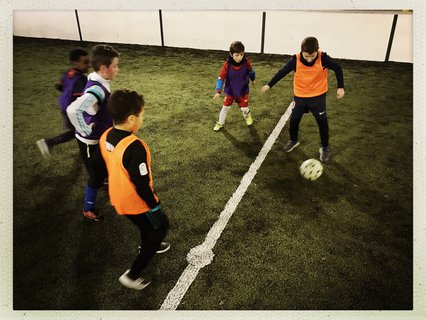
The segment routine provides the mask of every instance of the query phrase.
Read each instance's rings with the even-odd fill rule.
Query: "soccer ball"
[[[319,160],[313,159],[308,159],[301,164],[300,169],[299,169],[302,176],[306,179],[311,180],[315,180],[319,178],[323,172],[323,166]]]

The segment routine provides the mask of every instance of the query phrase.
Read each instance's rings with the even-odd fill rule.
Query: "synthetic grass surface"
[[[221,107],[221,101],[213,101],[215,81],[227,52],[125,45],[113,45],[121,52],[119,76],[111,84],[113,90],[124,88],[144,93],[146,104],[145,123],[138,135],[149,145],[152,155],[154,186],[171,221],[171,229],[167,238],[173,247],[166,253],[155,257],[147,270],[156,280],[141,293],[121,287],[117,279],[130,265],[137,251],[138,235],[133,225],[113,212],[105,193],[100,193],[98,203],[106,218],[103,224],[94,224],[83,220],[81,212],[87,175],[81,162],[76,141],[54,147],[50,161],[43,159],[35,144],[36,140],[58,134],[62,129],[56,100],[58,94],[53,85],[67,66],[67,52],[82,45],[78,42],[20,38],[14,38],[14,224],[13,229],[14,251],[14,310],[72,310],[158,309],[186,266],[186,255],[191,248],[200,245],[292,99],[292,75],[287,76],[267,94],[262,95],[259,90],[287,60],[288,56],[249,54],[257,76],[255,87],[251,87],[250,104],[255,120],[253,127],[247,127],[237,107],[232,106],[223,132],[212,131]],[[302,120],[299,134],[301,145],[288,155],[281,150],[288,137],[287,124],[257,174],[214,249],[215,257],[211,264],[202,269],[179,305],[179,309],[198,310],[345,310],[412,310],[413,225],[412,118],[413,111],[412,64],[341,61],[345,76],[346,96],[341,100],[335,99],[336,83],[333,71],[329,76],[328,109],[332,158],[319,180],[313,182],[305,180],[298,174],[298,166],[307,158],[318,158],[319,138],[318,128],[311,114],[306,114]],[[94,43],[85,43],[82,47],[89,49]]]

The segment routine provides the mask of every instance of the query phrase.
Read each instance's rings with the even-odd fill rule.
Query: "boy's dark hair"
[[[143,108],[145,103],[143,95],[140,94],[135,91],[130,91],[126,89],[114,91],[109,98],[108,103],[108,111],[112,118],[115,124],[119,124],[125,122],[128,116],[133,115],[139,115]]]
[[[94,70],[98,71],[102,65],[109,67],[115,57],[119,57],[119,52],[115,50],[112,46],[106,45],[95,45],[91,50],[91,64]]]
[[[245,48],[241,41],[235,41],[231,43],[230,47],[229,51],[230,50],[231,55],[235,53],[240,53],[245,51]]]
[[[319,45],[318,40],[314,37],[306,37],[302,42],[301,46],[301,50],[302,52],[306,52],[310,54],[314,53],[314,52],[318,51],[319,47]]]
[[[81,56],[87,56],[90,54],[87,51],[79,48],[77,49],[75,49],[69,52],[69,61],[72,62],[77,62],[79,61]]]

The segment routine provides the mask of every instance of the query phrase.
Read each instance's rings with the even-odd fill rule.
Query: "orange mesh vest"
[[[99,141],[99,146],[108,171],[108,190],[111,203],[119,215],[128,214],[140,214],[150,210],[151,209],[137,193],[135,185],[131,182],[130,177],[127,171],[124,167],[122,163],[123,156],[125,151],[130,144],[136,140],[140,140],[145,148],[147,155],[147,163],[145,168],[140,170],[149,170],[151,191],[153,187],[151,171],[151,156],[147,145],[140,139],[133,134],[123,139],[110,151],[108,150],[106,138],[112,127],[103,133]],[[157,201],[158,201],[158,197],[154,195]]]
[[[328,88],[328,80],[327,82],[328,69],[323,69],[321,58],[321,51],[318,51],[318,58],[313,66],[307,66],[303,64],[300,60],[300,53],[296,54],[296,71],[294,74],[293,82],[294,94],[297,97],[313,97],[321,95],[327,92]]]

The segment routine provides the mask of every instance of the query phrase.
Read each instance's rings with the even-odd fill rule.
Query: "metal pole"
[[[162,10],[159,10],[159,14],[160,26],[161,42],[161,44],[164,48],[164,38],[163,27],[162,14]]]
[[[398,16],[396,13],[393,18],[393,21],[390,35],[387,50],[385,60],[385,62],[388,62],[389,60],[390,53],[394,36],[395,31],[397,22]]]
[[[261,44],[261,52],[263,55],[264,51],[265,34],[266,13],[267,12],[263,12],[262,19],[262,27]]]
[[[82,36],[81,29],[79,21],[79,19],[77,10],[75,10],[75,14],[78,28],[80,40],[81,42],[83,41]]]

